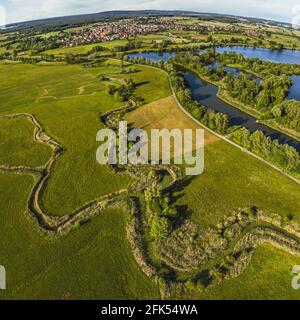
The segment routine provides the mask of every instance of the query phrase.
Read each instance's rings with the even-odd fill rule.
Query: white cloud
[[[0,4],[6,7],[7,18],[8,22],[22,21],[41,18],[57,16],[96,12],[112,10],[133,9],[137,10],[144,9],[163,9],[190,10],[202,12],[207,12],[226,13],[247,16],[262,17],[291,22],[293,19],[292,9],[299,4],[299,0],[242,0],[188,0],[184,1],[180,0],[122,0],[124,1],[116,0],[0,0]]]

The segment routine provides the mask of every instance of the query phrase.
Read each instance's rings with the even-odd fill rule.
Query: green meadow
[[[33,182],[31,177],[7,174],[0,174],[1,184],[0,183],[1,221],[6,221],[0,225],[1,240],[0,247],[1,264],[5,265],[7,273],[7,291],[0,291],[0,299],[117,299],[126,298],[130,299],[145,298],[151,299],[159,297],[156,287],[140,270],[133,257],[128,243],[126,239],[126,217],[123,212],[113,209],[102,211],[92,222],[81,227],[64,238],[56,241],[49,241],[37,232],[37,227],[27,220],[25,210],[27,197]]]
[[[98,166],[95,157],[97,147],[96,136],[97,131],[101,128],[99,118],[100,113],[122,106],[122,103],[116,101],[106,93],[106,85],[99,80],[99,74],[117,74],[120,70],[114,67],[105,67],[86,69],[80,66],[27,66],[22,65],[6,66],[2,65],[0,78],[3,85],[0,90],[1,102],[0,114],[8,114],[25,112],[33,114],[45,129],[47,133],[65,147],[66,151],[59,160],[46,188],[43,200],[43,205],[50,214],[62,215],[74,210],[85,203],[105,194],[116,191],[125,187],[130,180],[126,177],[115,176],[109,168]],[[159,71],[139,66],[138,72],[131,75],[139,86],[135,93],[148,102],[168,95],[169,91],[165,76],[157,77]]]
[[[7,292],[0,291],[0,299],[48,298],[53,299],[116,299],[159,298],[158,288],[142,272],[134,260],[126,235],[127,214],[117,209],[107,209],[99,213],[96,218],[59,240],[51,241],[45,239],[25,214],[26,202],[34,180],[29,176],[0,173],[0,213],[1,217],[0,232],[1,236],[0,249],[1,264],[7,268]],[[0,115],[19,113],[32,113],[48,134],[65,147],[65,152],[59,159],[51,175],[43,195],[42,204],[49,214],[62,216],[102,195],[125,188],[130,182],[129,176],[114,174],[109,168],[98,165],[95,158],[97,146],[96,133],[101,128],[99,114],[122,106],[122,102],[116,102],[106,91],[106,83],[98,78],[102,74],[117,78],[123,78],[117,63],[93,68],[84,68],[78,65],[66,66],[0,65]],[[215,140],[205,146],[205,170],[202,175],[189,179],[184,187],[175,194],[177,204],[187,212],[194,222],[204,227],[217,224],[223,216],[231,213],[237,207],[254,206],[283,215],[291,213],[300,221],[300,199],[299,186],[267,166],[223,141]],[[251,298],[296,297],[296,293],[290,286],[292,267],[299,259],[271,247],[257,248],[250,266],[239,278],[226,281],[201,298]],[[32,141],[34,126],[24,118],[16,119],[0,118],[0,165],[24,165],[33,167],[42,165],[50,158],[51,148]],[[145,104],[170,96],[169,82],[166,75],[160,70],[143,66],[134,66],[138,72],[130,74],[136,84],[135,95],[143,98]],[[138,124],[143,124],[143,113],[145,116],[145,126],[151,118],[147,112],[140,112]],[[179,113],[175,113],[179,123],[185,123]],[[168,103],[168,108],[177,106]],[[169,122],[175,125],[174,117]],[[169,115],[165,112],[166,122]],[[165,108],[162,103],[158,108]]]
[[[257,248],[248,267],[239,277],[232,279],[223,281],[221,284],[214,288],[212,288],[203,294],[198,294],[191,296],[186,296],[185,299],[230,300],[240,299],[243,300],[285,300],[289,299],[294,300],[300,300],[299,291],[292,288],[291,284],[292,278],[296,275],[291,272],[294,266],[300,264],[300,258],[289,254],[273,247],[266,245]]]
[[[100,298],[126,298],[130,299],[143,298],[158,298],[157,288],[139,269],[133,258],[125,232],[127,215],[119,210],[111,209],[103,211],[90,223],[60,240],[51,242],[39,234],[37,228],[25,217],[26,201],[33,183],[32,177],[9,174],[0,174],[1,220],[6,222],[0,226],[3,240],[0,246],[1,263],[6,266],[8,277],[8,290],[5,295],[1,292],[2,298],[49,298],[53,299]],[[127,176],[114,174],[109,168],[98,165],[95,158],[97,146],[96,133],[101,128],[99,117],[101,113],[123,106],[106,93],[106,85],[99,80],[100,74],[109,74],[120,78],[118,66],[86,69],[80,66],[53,66],[1,65],[0,115],[19,113],[32,113],[49,135],[57,140],[66,150],[58,162],[50,178],[42,199],[43,205],[49,214],[64,215],[101,195],[116,191],[127,186],[130,180]],[[1,142],[0,165],[24,165],[33,167],[43,165],[50,158],[51,150],[48,146],[33,141],[34,126],[25,118],[12,119],[0,118],[1,128],[0,132]],[[136,93],[147,102],[159,99],[170,94],[166,76],[158,70],[137,66],[137,72],[131,75],[138,86]]]
[[[29,166],[36,167],[44,165],[49,159],[51,155],[51,149],[47,146],[43,144],[39,144],[33,141],[33,137],[34,125],[25,118],[7,119],[9,118],[0,118],[0,165],[23,166]]]
[[[5,53],[7,51],[6,48],[2,47],[0,47],[0,54],[3,53]]]
[[[61,54],[66,54],[70,53],[75,54],[85,54],[92,50],[93,48],[97,46],[101,46],[110,50],[114,49],[115,47],[127,44],[129,42],[126,40],[116,40],[114,41],[104,42],[85,45],[81,45],[73,47],[58,48],[56,49],[48,50],[43,53],[48,54],[52,54],[56,55]]]
[[[200,225],[204,227],[217,224],[223,216],[231,213],[234,209],[249,206],[255,206],[270,213],[276,213],[282,216],[286,216],[291,213],[298,222],[300,222],[300,198],[299,185],[261,162],[229,144],[223,141],[218,141],[205,147],[205,165],[203,174],[195,177],[191,179],[183,192],[179,193],[178,205],[183,205],[188,204],[190,214],[192,219]]]

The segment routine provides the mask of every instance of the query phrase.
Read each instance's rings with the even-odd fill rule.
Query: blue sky
[[[202,12],[207,12],[226,13],[238,15],[268,18],[280,21],[291,22],[294,16],[300,13],[300,0],[204,0],[121,0],[50,0],[0,0],[0,4],[6,8],[6,19],[7,23],[57,16],[85,13],[91,13],[111,10],[130,9],[134,10],[143,9],[163,9],[190,10]]]

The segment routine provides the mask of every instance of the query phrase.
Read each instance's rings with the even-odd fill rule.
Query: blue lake
[[[274,62],[279,63],[300,64],[300,50],[286,50],[288,49],[280,50],[273,50],[264,48],[260,48],[237,46],[233,47],[218,47],[217,50],[219,53],[223,53],[226,51],[234,52],[243,54],[247,58],[258,58],[262,60]],[[156,52],[144,52],[140,53],[136,53],[128,54],[129,58],[139,57],[143,57],[153,61],[157,61],[162,60],[166,62],[171,58],[175,56],[175,52],[162,52],[164,53]]]
[[[162,52],[164,53],[156,52],[142,52],[140,53],[136,53],[130,54],[128,55],[129,59],[138,58],[143,58],[154,61],[158,61],[162,60],[162,61],[166,62],[170,59],[174,57],[176,53],[172,52]]]
[[[228,115],[230,125],[238,125],[247,128],[250,132],[254,132],[257,130],[264,132],[264,134],[272,139],[277,139],[280,143],[289,145],[294,147],[298,151],[300,151],[300,142],[293,139],[288,136],[257,122],[255,118],[240,110],[230,105],[217,97],[218,87],[204,81],[195,75],[189,72],[185,72],[184,77],[191,90],[192,95],[195,100],[199,102],[203,105],[212,110],[223,113]]]
[[[185,72],[184,77],[191,90],[193,98],[208,108],[217,112],[220,112],[228,115],[230,125],[238,125],[246,128],[251,132],[258,130],[264,132],[264,134],[272,139],[277,139],[280,143],[292,146],[300,153],[300,142],[297,141],[286,135],[257,122],[255,118],[223,101],[217,97],[218,89],[217,87],[200,79],[199,77],[189,72]],[[161,54],[157,52],[147,52],[142,53],[136,53],[128,55],[130,59],[137,57],[143,57],[155,61],[162,60],[166,62],[176,54],[164,52],[166,53]],[[298,88],[299,82],[297,82],[296,87],[291,88],[289,96],[295,98],[296,96],[300,97]],[[233,68],[225,67],[226,71],[238,75],[240,71]],[[249,75],[251,77],[256,81],[260,83],[260,79]],[[220,64],[217,62],[210,67],[216,67]],[[300,77],[295,80],[299,80]]]
[[[294,99],[298,101],[300,101],[300,75],[295,75],[291,77],[294,83],[292,87],[290,87],[290,88],[287,99]]]
[[[286,50],[288,49],[280,50],[274,50],[263,48],[246,47],[240,46],[234,46],[232,47],[218,47],[216,51],[220,53],[229,52],[235,52],[242,55],[247,58],[258,58],[261,60],[269,61],[279,63],[300,64],[300,50]]]

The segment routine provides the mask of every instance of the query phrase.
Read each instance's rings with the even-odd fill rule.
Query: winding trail
[[[0,118],[7,118],[11,119],[25,117],[35,126],[33,137],[34,141],[48,145],[52,150],[52,154],[50,158],[44,166],[34,168],[25,166],[0,166],[0,172],[27,175],[31,175],[35,181],[27,201],[27,210],[35,220],[39,228],[48,234],[55,236],[61,236],[66,234],[76,228],[77,224],[92,218],[100,210],[105,208],[109,205],[115,205],[120,201],[121,195],[130,193],[128,188],[111,193],[93,200],[85,204],[74,211],[64,216],[49,215],[41,204],[42,194],[51,173],[54,169],[56,163],[65,151],[64,147],[48,135],[41,125],[33,115],[26,113],[19,113],[10,115],[0,116]],[[294,233],[289,233],[283,228],[280,229],[257,227],[246,233],[240,240],[234,248],[231,254],[249,249],[252,249],[262,244],[267,243],[284,250],[295,255],[300,256],[300,238],[298,234]],[[144,273],[151,278],[159,279],[162,275],[149,260],[143,251],[143,246],[141,243],[141,229],[142,222],[136,205],[133,210],[134,212],[127,226],[127,235],[136,261]],[[292,177],[263,159],[244,149],[227,138],[216,133],[202,124],[191,116],[183,107],[178,100],[171,84],[170,78],[167,72],[165,72],[169,78],[171,91],[178,106],[185,114],[202,127],[213,134],[265,163],[294,181],[300,183],[298,179]],[[172,183],[164,189],[166,190],[179,180],[175,171],[169,167],[163,166],[157,166],[158,170],[164,169],[171,175]],[[101,115],[108,123],[115,114],[125,108],[120,108]],[[251,254],[247,263],[242,262],[236,267],[240,273],[247,267],[251,260]],[[132,109],[132,107],[125,107],[127,111]],[[162,297],[167,296],[161,290]],[[177,272],[178,268],[170,266]]]
[[[103,208],[114,201],[117,196],[128,193],[128,189],[122,189],[116,192],[105,195],[89,202],[72,212],[64,216],[49,215],[43,208],[41,204],[41,200],[42,194],[50,174],[59,158],[64,153],[65,149],[46,133],[38,121],[33,115],[25,113],[21,113],[17,114],[1,116],[0,118],[9,118],[9,119],[25,117],[33,124],[35,128],[33,137],[34,141],[48,145],[53,151],[51,157],[43,167],[34,168],[23,166],[13,167],[15,166],[0,166],[0,172],[5,173],[24,174],[33,176],[34,181],[34,185],[27,201],[27,206],[30,213],[36,220],[40,228],[49,233],[56,234],[64,234],[68,232],[78,223],[93,216],[99,209]]]
[[[35,168],[24,166],[0,166],[0,172],[5,173],[9,173],[25,175],[31,175],[34,180],[34,184],[27,201],[27,208],[29,212],[35,219],[41,229],[49,234],[58,235],[62,235],[67,233],[76,228],[76,224],[91,218],[101,209],[105,208],[109,205],[113,205],[117,203],[121,195],[129,193],[127,187],[116,192],[110,193],[93,200],[85,204],[69,214],[62,216],[47,213],[41,204],[42,195],[51,172],[53,171],[56,163],[65,151],[64,147],[62,146],[47,134],[41,125],[33,115],[24,113],[19,114],[5,115],[0,117],[9,119],[25,117],[35,126],[33,138],[34,142],[42,143],[50,146],[53,151],[51,156],[45,166]],[[177,180],[177,175],[172,169],[166,166],[160,165],[156,170],[165,170],[171,176],[172,180],[170,186],[174,184]],[[103,114],[101,117],[106,117],[112,115],[121,110],[131,110],[136,106],[127,107],[127,106]]]

